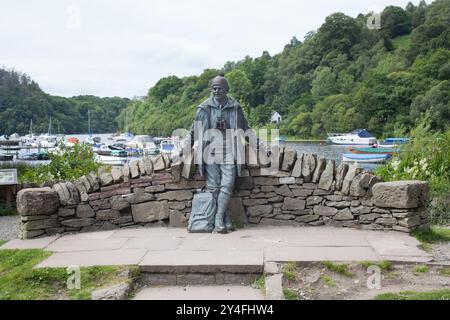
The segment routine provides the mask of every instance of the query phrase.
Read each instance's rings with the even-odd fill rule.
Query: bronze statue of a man
[[[200,174],[206,177],[206,191],[214,194],[214,198],[216,202],[216,210],[214,222],[214,232],[221,233],[226,233],[234,230],[230,217],[227,210],[234,186],[236,175],[240,175],[242,161],[238,160],[243,158],[242,151],[238,144],[242,144],[242,140],[236,132],[245,132],[250,129],[240,104],[235,100],[227,95],[229,91],[229,86],[228,82],[224,76],[220,75],[213,79],[211,84],[212,96],[197,107],[193,131],[191,133],[191,144],[197,143],[201,150],[202,161],[198,162]]]

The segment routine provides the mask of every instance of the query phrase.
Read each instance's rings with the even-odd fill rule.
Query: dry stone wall
[[[376,230],[393,230],[408,232],[415,228],[427,226],[427,212],[425,208],[428,187],[426,182],[416,181],[381,182],[371,173],[343,163],[336,165],[334,161],[320,158],[312,154],[300,154],[289,148],[282,148],[279,160],[280,170],[274,175],[267,176],[264,168],[249,165],[236,180],[235,190],[230,205],[230,213],[234,221],[241,225],[249,224],[315,226],[325,225]],[[22,189],[17,196],[17,205],[21,220],[20,238],[26,239],[57,234],[155,226],[186,227],[191,211],[192,200],[195,193],[205,185],[205,180],[194,171],[196,167],[179,161],[173,162],[165,154],[152,159],[144,158],[121,167],[115,167],[110,171],[101,170],[82,177],[76,181],[56,183],[52,187]]]

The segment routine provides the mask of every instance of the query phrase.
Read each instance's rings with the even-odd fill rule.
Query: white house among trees
[[[277,112],[276,111],[272,113],[271,118],[271,123],[279,123],[283,120],[282,119],[281,115]]]

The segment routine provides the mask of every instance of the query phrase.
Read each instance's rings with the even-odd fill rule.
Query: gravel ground
[[[19,220],[19,216],[0,216],[0,240],[9,240],[16,239],[18,234]]]

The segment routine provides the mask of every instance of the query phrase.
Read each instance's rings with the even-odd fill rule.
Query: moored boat
[[[127,163],[128,160],[125,158],[121,158],[110,156],[104,156],[96,154],[95,155],[95,160],[96,162],[108,165],[117,166],[122,166]]]
[[[346,162],[350,162],[369,163],[382,163],[389,159],[390,155],[386,154],[359,154],[347,153],[342,155],[343,161]]]
[[[364,148],[350,147],[349,150],[350,151],[355,154],[387,154],[391,155],[400,152],[400,149],[396,148],[372,148],[374,147]]]
[[[353,131],[348,133],[334,133],[328,134],[327,141],[334,144],[343,145],[372,145],[377,142],[376,138],[365,129],[357,129]]]

